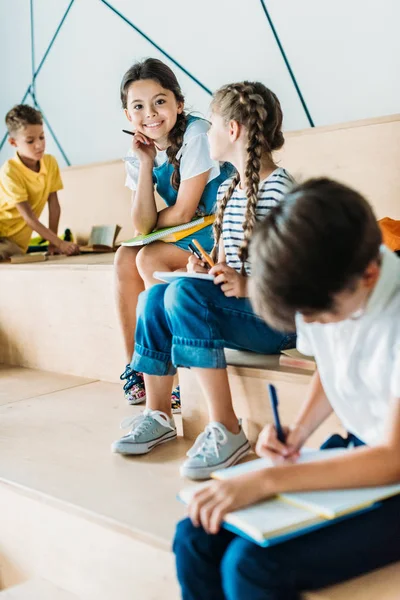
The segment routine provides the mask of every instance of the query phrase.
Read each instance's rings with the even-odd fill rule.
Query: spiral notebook
[[[124,246],[143,246],[159,240],[168,243],[172,243],[191,235],[213,223],[215,219],[215,214],[194,219],[187,223],[171,227],[160,229],[146,235],[140,235],[121,243]]]

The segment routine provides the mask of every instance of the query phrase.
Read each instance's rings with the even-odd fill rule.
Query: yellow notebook
[[[141,246],[146,245],[158,240],[168,243],[176,242],[191,235],[213,223],[215,219],[215,214],[194,219],[190,222],[172,227],[160,229],[146,235],[140,235],[130,240],[121,243],[124,246]]]

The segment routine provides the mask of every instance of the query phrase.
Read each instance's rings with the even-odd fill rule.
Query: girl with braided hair
[[[209,121],[185,114],[183,94],[173,71],[160,60],[149,58],[133,65],[124,75],[120,89],[122,105],[134,131],[132,147],[125,159],[126,169],[126,184],[132,191],[132,221],[137,233],[147,234],[156,229],[183,224],[195,217],[214,214],[218,186],[232,173],[231,165],[221,165],[210,157],[207,135]],[[133,352],[137,299],[140,292],[154,284],[153,271],[171,271],[186,267],[189,254],[188,247],[190,239],[185,238],[175,243],[167,244],[160,241],[143,247],[121,247],[116,254],[115,265],[115,284],[116,302],[125,345],[127,365],[121,379],[126,380],[124,387],[126,398],[129,404],[137,404],[145,401],[145,389],[142,374],[132,369],[130,364]],[[202,246],[210,251],[213,243],[212,226],[208,225],[197,234]],[[166,208],[157,213],[154,187],[166,204]],[[179,390],[175,389],[172,398],[175,409],[179,408]]]
[[[248,246],[256,220],[260,220],[283,199],[285,192],[292,186],[292,177],[273,162],[272,152],[283,145],[281,106],[276,96],[261,83],[244,82],[225,86],[216,92],[212,101],[211,128],[208,134],[212,159],[231,162],[238,173],[219,187],[218,206],[214,227],[215,237],[213,254],[218,263],[209,272],[216,277],[212,280],[179,277],[173,283],[156,285],[142,294],[138,302],[136,340],[132,367],[144,373],[147,395],[147,406],[144,412],[130,421],[131,431],[113,444],[112,451],[124,454],[145,454],[159,444],[175,439],[177,434],[169,402],[176,367],[190,367],[196,374],[208,405],[210,421],[188,453],[188,458],[181,468],[181,475],[194,479],[206,479],[213,471],[232,465],[249,451],[250,446],[233,408],[227,373],[224,347],[276,355],[282,349],[294,346],[294,334],[281,333],[270,328],[254,312],[247,296],[247,285],[250,268]],[[206,272],[205,265],[197,258],[189,257],[188,271]]]

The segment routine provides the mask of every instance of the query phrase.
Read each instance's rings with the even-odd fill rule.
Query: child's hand
[[[209,268],[206,262],[199,259],[199,258],[193,255],[190,255],[188,259],[187,268],[187,272],[207,273],[209,272]]]
[[[51,256],[54,255],[59,255],[62,253],[60,248],[59,248],[53,244],[50,243],[48,246],[47,250],[47,254]]]
[[[298,425],[292,428],[286,427],[282,427],[285,438],[285,443],[280,442],[277,437],[277,432],[274,425],[270,424],[265,426],[259,435],[255,449],[257,454],[262,457],[268,457],[275,461],[281,459],[294,459],[298,458],[300,449],[308,437],[304,427]]]
[[[215,534],[219,531],[221,522],[227,513],[257,502],[265,498],[265,491],[260,484],[260,473],[251,473],[223,481],[215,481],[199,491],[195,494],[189,506],[189,516],[194,526],[198,526],[202,525],[207,533]]]
[[[136,132],[133,138],[132,148],[136,156],[139,158],[140,162],[151,162],[151,165],[153,165],[156,154],[156,148],[153,141],[148,138],[140,132]]]
[[[214,280],[214,284],[221,284],[221,289],[226,297],[234,297],[238,298],[247,297],[247,277],[241,275],[234,269],[226,265],[226,263],[217,263],[209,272],[209,273],[216,276]]]
[[[72,255],[76,255],[80,253],[78,245],[72,242],[67,242],[63,240],[60,243],[59,248],[62,254],[64,254],[68,256]]]

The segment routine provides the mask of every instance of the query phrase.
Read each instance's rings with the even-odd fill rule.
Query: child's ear
[[[234,120],[230,120],[228,125],[229,129],[229,137],[231,142],[235,142],[240,136],[241,132],[241,128],[240,124],[236,121]]]
[[[132,121],[131,117],[127,109],[124,109],[124,111],[125,115],[130,122]]]
[[[177,105],[177,112],[178,114],[182,114],[184,110],[184,103],[182,102],[178,102]]]
[[[17,147],[17,143],[15,138],[13,137],[9,137],[8,140],[9,144],[14,147]]]
[[[364,285],[368,289],[372,289],[375,285],[379,278],[381,267],[377,261],[372,261],[368,266],[364,273],[363,278]]]

